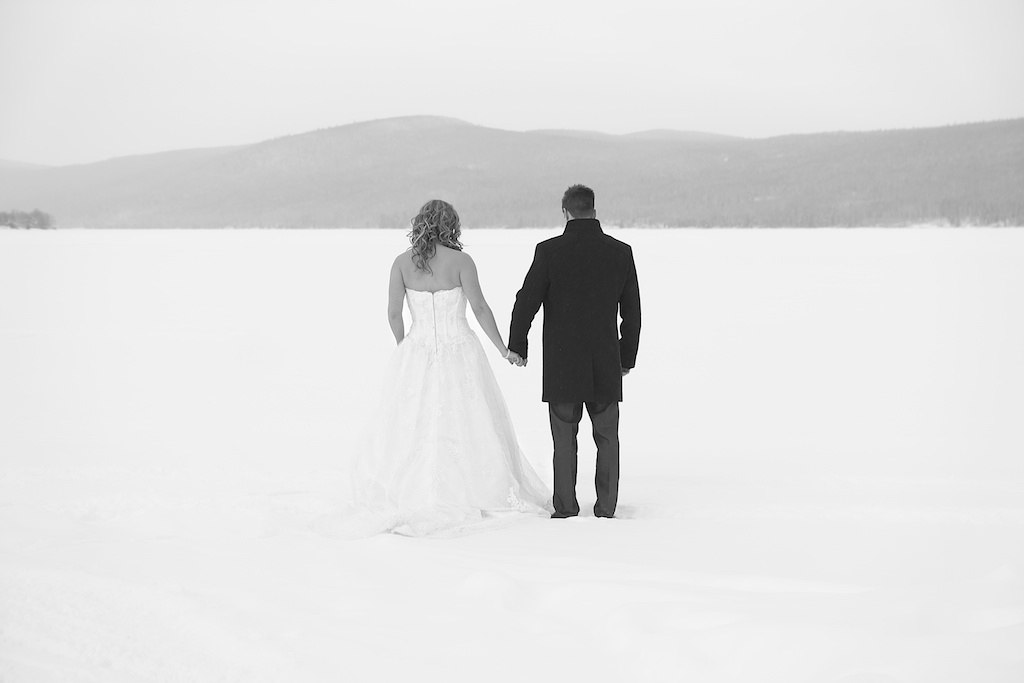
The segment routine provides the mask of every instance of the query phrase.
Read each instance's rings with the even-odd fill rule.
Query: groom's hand
[[[621,375],[624,376],[628,375],[631,369],[632,368],[621,368]]]

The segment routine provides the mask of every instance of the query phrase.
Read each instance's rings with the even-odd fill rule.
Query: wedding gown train
[[[466,320],[467,299],[461,287],[433,292],[406,289],[406,299],[413,317],[410,330],[393,354],[383,378],[380,405],[362,435],[352,471],[353,518],[349,526],[364,534],[386,531],[410,535],[453,535],[528,514],[548,516],[552,510],[550,492],[521,452],[504,398],[479,339]]]

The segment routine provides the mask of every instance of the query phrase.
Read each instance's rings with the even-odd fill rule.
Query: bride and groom
[[[412,222],[411,247],[395,259],[390,274],[388,319],[398,345],[385,372],[381,401],[357,451],[352,474],[352,501],[362,520],[371,520],[370,532],[387,531],[409,535],[449,535],[525,514],[565,518],[580,514],[576,495],[577,435],[584,405],[589,414],[597,447],[595,517],[614,517],[617,502],[619,471],[618,421],[623,378],[635,364],[640,333],[640,298],[631,247],[603,233],[595,212],[593,190],[575,184],[563,193],[564,234],[537,244],[532,263],[515,300],[507,347],[482,292],[474,259],[462,250],[460,220],[453,206],[439,199],[426,202]],[[479,339],[466,322],[467,303],[490,342],[510,364],[521,367],[528,363],[528,333],[539,308],[544,307],[542,400],[548,403],[553,449],[554,487],[549,491],[521,452],[507,407]],[[402,303],[408,303],[413,323],[406,334]]]

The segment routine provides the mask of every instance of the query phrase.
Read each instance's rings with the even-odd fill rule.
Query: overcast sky
[[[1024,116],[1024,0],[721,0],[517,1],[291,0],[0,0],[0,158],[50,164],[87,162],[120,155],[249,142],[367,119],[435,113],[503,129],[574,128],[620,133],[659,127],[759,137],[791,133],[926,126]]]

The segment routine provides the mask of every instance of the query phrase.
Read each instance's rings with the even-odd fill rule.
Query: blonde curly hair
[[[411,243],[412,258],[417,269],[432,273],[428,262],[436,252],[435,242],[456,250],[460,251],[464,248],[459,239],[461,232],[460,218],[454,207],[444,200],[434,199],[425,203],[411,221],[412,229],[408,234]]]

